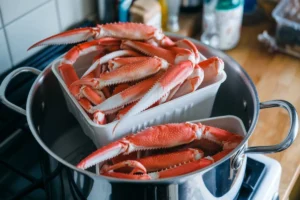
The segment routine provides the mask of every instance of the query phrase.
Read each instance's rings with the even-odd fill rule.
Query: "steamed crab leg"
[[[173,64],[175,59],[175,56],[173,52],[169,50],[159,47],[157,47],[147,43],[136,41],[126,40],[122,42],[121,47],[123,49],[133,49],[144,54],[148,56],[156,56],[161,58],[167,61],[168,63]]]
[[[98,110],[93,113],[93,121],[97,124],[106,124],[106,120],[105,115],[104,113]],[[88,112],[91,108],[92,106],[89,100],[85,98],[82,98],[78,100],[79,104]]]
[[[120,51],[116,51],[109,53],[95,61],[86,71],[83,75],[84,76],[88,74],[94,70],[96,69],[99,64],[101,65],[108,62],[110,60],[117,57],[126,56],[139,56],[140,54],[134,51],[128,50],[118,50]]]
[[[110,166],[104,165],[101,169],[101,173],[103,173],[111,171],[125,167],[129,167],[134,168],[130,174],[139,173],[147,173],[147,170],[143,164],[138,161],[134,160],[125,160],[127,161],[122,161],[116,164]]]
[[[142,79],[149,76],[154,74],[161,70],[164,70],[168,68],[168,63],[162,59],[155,57],[152,58],[150,57],[145,60],[137,63],[135,63],[127,64],[120,68],[108,73],[100,74],[99,78],[88,79],[76,81],[71,85],[87,85],[91,86],[96,89],[101,89],[106,86],[109,86],[115,84],[128,82]]]
[[[224,70],[224,61],[217,57],[212,57],[208,59],[200,62],[200,63],[196,64],[204,70],[204,82],[212,80],[219,74]]]
[[[156,75],[138,83],[126,89],[121,92],[114,95],[107,99],[102,103],[90,109],[92,113],[95,110],[107,111],[110,110],[129,104],[140,99],[154,84],[159,78],[161,76],[160,74],[156,74]]]
[[[118,84],[114,89],[112,93],[112,96],[117,94],[125,90],[131,86],[127,83],[121,83],[123,84]]]
[[[60,72],[64,78],[64,80],[72,95],[74,95],[77,100],[79,100],[83,97],[85,96],[90,97],[92,94],[95,101],[94,103],[101,103],[104,99],[104,98],[97,94],[95,96],[95,92],[90,92],[90,94],[90,95],[89,95],[85,95],[85,91],[90,89],[92,88],[87,87],[83,89],[83,91],[82,92],[80,86],[71,87],[71,84],[79,79],[72,65],[68,64],[62,64],[59,69],[60,71]],[[83,102],[81,102],[79,101],[80,104],[84,109],[92,107],[91,103],[86,99],[83,100]],[[104,122],[104,119],[102,119],[97,121],[100,123]]]
[[[163,154],[159,155],[149,156],[143,158],[137,159],[135,160],[137,161],[143,165],[147,170],[147,172],[156,171],[169,168],[171,166],[175,166],[179,164],[184,164],[184,163],[198,160],[204,157],[204,152],[198,149],[194,149],[190,148],[191,149],[185,149],[180,151]]]
[[[133,115],[137,114],[146,109],[165,95],[175,87],[179,84],[180,84],[193,72],[194,66],[192,62],[188,61],[183,61],[177,65],[170,67],[169,68],[155,84],[132,109],[128,112],[126,114],[116,125],[113,130],[113,134],[114,133],[116,128],[124,123],[126,118],[127,118]],[[123,69],[124,67],[120,68]]]
[[[131,23],[110,23],[112,24],[98,25],[95,27],[89,27],[76,29],[57,34],[40,41],[30,47],[29,49],[42,45],[66,44],[75,43],[85,41],[91,38],[96,39],[107,37],[112,37],[122,39],[143,40],[147,40],[154,39],[155,41],[159,41],[164,39],[164,35],[161,30],[154,27],[143,24]]]
[[[97,150],[81,161],[77,166],[78,168],[85,169],[90,167],[96,164],[114,157],[121,154],[128,154],[135,151],[156,149],[163,148],[168,148],[178,146],[183,144],[187,144],[195,140],[207,139],[213,141],[222,145],[224,150],[233,148],[237,146],[241,141],[243,137],[224,130],[209,126],[204,125],[200,123],[179,123],[177,124],[172,124],[160,125],[148,128],[136,134],[132,134],[125,137],[121,139],[109,144]]]
[[[147,59],[147,57],[143,57],[142,56],[138,57],[123,57],[115,58],[111,60],[108,61],[108,67],[109,71],[112,71],[124,65],[137,62],[143,61]]]
[[[171,100],[182,96],[186,94],[190,93],[194,91],[199,87],[202,82],[204,78],[204,73],[203,69],[196,65],[192,73],[183,83],[178,89],[174,95],[175,96],[172,96]]]

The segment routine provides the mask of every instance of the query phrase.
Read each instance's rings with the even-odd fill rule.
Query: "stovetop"
[[[0,179],[0,199],[23,199],[27,200],[46,199],[82,199],[82,198],[70,180],[71,176],[68,169],[49,156],[36,142],[29,129],[25,116],[19,114],[9,109],[0,102],[0,170],[1,174]],[[236,198],[237,200],[274,198],[272,197],[277,193],[280,174],[280,165],[273,160],[263,156],[249,156],[247,162],[246,172],[242,186],[239,193]],[[53,60],[71,48],[74,45],[67,45],[65,46],[54,46],[46,47],[37,54],[24,61],[16,67],[29,66],[42,70]],[[8,99],[14,103],[24,108],[27,98],[27,94],[34,80],[34,76],[30,75],[22,75],[16,79],[7,89]],[[80,25],[80,27],[91,26],[94,24],[88,21]],[[6,74],[0,76],[1,83]],[[263,189],[269,186],[269,190]],[[272,184],[272,191],[270,188]]]

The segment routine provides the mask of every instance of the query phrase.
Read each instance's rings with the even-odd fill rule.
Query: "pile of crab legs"
[[[201,54],[193,43],[186,39],[176,41],[172,41],[169,37],[165,36],[161,30],[147,25],[135,23],[114,23],[112,24],[98,25],[95,27],[90,27],[71,30],[47,38],[33,45],[29,49],[41,45],[56,45],[61,44],[76,43],[88,40],[88,42],[82,43],[75,46],[64,55],[60,62],[58,69],[64,81],[70,92],[93,120],[96,124],[105,124],[115,120],[120,120],[117,125],[120,125],[124,120],[145,110],[195,91],[201,83],[211,80],[224,70],[224,64],[222,60],[216,57],[212,57],[207,59]],[[73,66],[80,56],[86,55],[93,52],[97,52],[98,54],[91,65],[80,78],[78,76]]]
[[[147,109],[195,91],[201,83],[214,79],[224,68],[224,62],[218,57],[206,58],[201,54],[193,43],[186,39],[179,40],[175,42],[163,34],[161,30],[143,24],[129,23],[114,23],[67,31],[47,38],[33,45],[29,49],[41,45],[55,45],[81,42],[91,40],[77,45],[67,52],[61,60],[58,68],[62,77],[70,92],[97,124],[104,124],[112,120],[120,119],[115,128],[126,119]],[[96,164],[103,163],[99,173],[103,175],[120,178],[149,180],[172,177],[188,173],[205,167],[219,160],[225,156],[240,143],[243,137],[225,130],[197,123],[178,123],[161,125],[148,128],[136,134],[132,134],[99,149],[81,161],[76,167],[86,169]],[[99,52],[92,64],[84,73],[80,79],[73,66],[79,57],[92,52]],[[205,153],[199,148],[220,149],[211,156],[204,157]],[[113,118],[107,119],[112,113],[117,113]],[[170,149],[162,153],[161,149]]]
[[[95,151],[80,162],[77,167],[82,169],[86,169],[101,162],[102,166],[99,172],[101,175],[118,178],[141,180],[153,180],[172,177],[186,174],[206,167],[216,162],[224,157],[240,144],[243,138],[242,136],[214,127],[209,126],[199,123],[187,123],[167,124],[150,127],[136,134],[131,134],[121,139],[111,143]],[[217,147],[219,150],[211,156],[204,156],[205,152],[200,149],[200,147],[210,149]],[[162,153],[161,149],[170,149]],[[160,150],[154,153],[150,150],[156,150]],[[146,152],[143,156],[140,152]]]

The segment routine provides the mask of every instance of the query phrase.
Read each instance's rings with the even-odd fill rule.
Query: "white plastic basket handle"
[[[38,75],[42,72],[40,70],[30,67],[20,67],[22,68],[17,68],[17,69],[8,74],[2,82],[0,88],[0,99],[4,105],[21,114],[26,115],[26,111],[22,108],[8,101],[5,95],[6,89],[11,80],[16,76],[22,73],[26,72],[30,72],[34,74]]]

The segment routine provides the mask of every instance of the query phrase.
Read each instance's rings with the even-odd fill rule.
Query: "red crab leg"
[[[208,59],[197,64],[204,70],[204,82],[209,81],[213,79],[224,70],[224,63],[220,58],[216,57],[212,57]]]
[[[147,173],[147,171],[144,165],[138,161],[134,160],[125,160],[127,161],[122,161],[113,165],[104,167],[101,169],[101,173],[103,173],[116,170],[122,168],[127,167],[134,168],[132,172],[129,174],[133,174],[138,172],[141,173]]]
[[[151,179],[154,179],[167,178],[182,175],[204,168],[210,165],[214,162],[213,160],[206,158],[202,158],[204,159],[197,160],[193,162],[192,162],[169,169],[157,172],[150,173],[149,176],[151,176]]]
[[[97,105],[104,101],[105,99],[105,97],[101,91],[97,91],[93,89],[89,86],[83,86],[81,87],[77,85],[71,85],[69,88],[70,91],[73,96],[78,100],[83,97],[85,97],[95,105]],[[61,71],[61,74],[66,75],[64,76],[68,78],[65,81],[69,82],[72,81],[74,82],[79,80],[77,76],[77,75],[74,70],[73,66],[64,64],[60,71]],[[83,78],[87,78],[94,77],[94,73],[91,73],[86,76]],[[76,75],[76,76],[73,74],[74,72]],[[76,77],[77,77],[77,79],[75,79]]]
[[[211,157],[207,157],[199,159],[195,159],[194,161],[174,167],[174,168],[167,169],[162,171],[150,173],[151,179],[167,178],[177,176],[186,174],[194,171],[199,170],[210,165],[215,162],[219,161],[220,160],[230,153],[233,150],[231,149],[229,150],[224,150],[218,153]],[[145,163],[140,162],[143,164]],[[146,168],[148,167],[146,166],[145,166]]]
[[[90,67],[83,75],[84,76],[88,74],[94,70],[96,69],[99,64],[101,65],[108,62],[110,60],[117,57],[126,56],[139,56],[140,54],[134,51],[128,50],[118,50],[120,51],[115,51],[105,55],[94,62]]]
[[[105,102],[105,96],[101,92],[93,90],[91,87],[87,86],[82,86],[80,90],[80,93],[95,105],[97,105],[103,102],[104,100]]]
[[[191,50],[187,49],[174,46],[170,47],[168,47],[168,50],[172,51],[176,56],[174,62],[176,64],[180,63],[180,62],[189,60],[190,61],[194,64],[196,63],[196,60],[195,55]]]
[[[198,50],[196,46],[193,43],[186,39],[183,39],[175,42],[178,47],[185,48],[190,50],[194,53],[195,57],[195,60],[197,64],[200,60],[200,55],[198,54]]]
[[[204,78],[204,73],[203,69],[198,66],[195,66],[193,73],[189,76],[179,88],[174,95],[171,100],[182,96],[186,94],[190,93],[194,91],[199,87],[202,82]]]
[[[117,172],[105,172],[107,173],[103,173],[102,175],[111,177],[120,178],[126,179],[139,180],[150,180],[151,178],[148,174],[144,174],[138,175],[140,174],[134,175],[136,174],[128,174]]]
[[[115,95],[125,90],[131,86],[127,83],[123,83],[118,85],[114,88],[114,89],[112,93],[112,95]]]
[[[70,64],[63,64],[58,67],[60,68],[58,68],[61,75],[65,83],[68,88],[70,87],[72,83],[78,80],[79,80],[79,78],[72,65]],[[79,87],[78,88],[79,90]]]
[[[106,111],[123,106],[138,100],[142,98],[145,94],[155,83],[159,78],[162,75],[159,73],[152,77],[138,83],[132,86],[121,92],[110,97],[100,104],[92,108],[92,109],[97,110]]]
[[[103,73],[102,66],[99,64],[96,68],[94,72],[95,76],[95,77],[99,77],[100,74]],[[93,60],[93,63],[97,60],[104,56],[106,54],[100,54],[96,56],[95,56]],[[92,78],[94,78],[93,76]]]
[[[116,119],[119,120],[134,106],[135,106],[137,102],[132,102],[134,103],[131,103],[127,105],[123,108],[119,110],[117,114]]]
[[[64,62],[70,64],[74,64],[74,63],[80,56],[88,54],[92,52],[99,51],[105,51],[106,47],[105,44],[109,48],[112,46],[119,46],[121,42],[119,39],[111,38],[101,38],[101,39],[83,43],[75,46],[66,53],[63,59],[64,59]]]
[[[125,119],[129,117],[137,114],[146,109],[161,98],[176,86],[185,80],[193,71],[194,66],[193,65],[190,61],[185,61],[183,62],[182,62],[177,65],[170,67],[163,75],[155,85],[151,88],[149,92],[147,92],[139,102],[118,122],[114,128],[113,132],[115,131],[116,127],[121,125],[121,124],[125,122]],[[124,67],[120,68],[123,69]]]
[[[162,59],[155,57],[151,58],[149,57],[148,59],[137,63],[128,64],[111,72],[102,74],[101,73],[99,78],[80,80],[73,83],[72,85],[87,85],[91,86],[96,89],[100,89],[106,86],[112,85],[115,84],[128,82],[142,79],[158,72],[159,70],[164,69],[164,70],[168,68],[168,63]]]
[[[170,101],[176,93],[180,87],[181,87],[182,83],[180,83],[172,89],[169,93],[168,97],[167,97],[166,101]]]
[[[158,41],[160,46],[165,47],[175,46],[175,44],[169,37],[165,36],[164,36],[162,40]]]
[[[62,64],[59,68],[59,70],[64,80],[72,95],[78,100],[83,97],[85,96],[86,97],[90,100],[96,105],[104,101],[105,97],[104,99],[103,96],[101,96],[93,91],[90,90],[93,90],[89,87],[85,87],[82,89],[81,90],[80,86],[70,86],[71,84],[79,79],[72,65],[68,64]],[[88,100],[86,99],[84,100],[83,100],[85,108],[92,107],[92,106]]]
[[[137,50],[137,51],[149,56],[156,56],[162,58],[168,62],[169,63],[173,64],[175,59],[175,55],[172,51],[159,47],[157,47],[147,43],[137,41],[133,41],[127,40],[122,42],[121,47],[123,49],[132,49]]]
[[[202,129],[197,126],[199,125],[188,123],[183,123],[181,124],[170,124],[157,126],[148,128],[142,131],[137,134],[133,134],[125,137],[115,142],[109,144],[97,150],[79,163],[77,167],[85,169],[94,165],[98,163],[106,160],[116,156],[120,154],[126,154],[130,153],[134,151],[143,150],[173,147],[183,144],[189,143],[197,138],[201,138],[202,133]]]
[[[136,160],[139,162],[146,168],[148,172],[161,170],[162,169],[166,169],[173,166],[187,162],[198,160],[204,157],[204,152],[200,150],[189,148],[191,149],[187,149],[175,152],[158,155],[150,156],[138,159]]]
[[[116,58],[108,61],[108,67],[109,71],[112,71],[126,64],[127,64],[143,61],[147,59],[147,57],[123,57],[125,58],[119,57],[121,58]]]
[[[144,40],[154,39],[159,41],[163,39],[164,35],[161,30],[154,27],[143,24],[133,23],[112,23],[114,24],[97,25],[97,27],[89,27],[70,30],[65,32],[54,35],[38,42],[30,47],[29,49],[42,45],[50,45],[67,44],[80,42],[85,41],[91,38],[97,39],[107,37],[112,37],[121,39]]]
[[[136,134],[132,134],[114,142],[107,145],[97,150],[81,161],[77,166],[79,168],[85,169],[94,165],[98,163],[106,160],[116,156],[120,154],[128,154],[135,151],[144,150],[175,147],[183,144],[187,144],[195,140],[199,140],[203,138],[210,140],[225,146],[231,143],[230,148],[232,148],[240,143],[243,137],[218,128],[203,125],[200,123],[191,124],[193,123],[179,123],[177,124],[172,124],[160,125],[148,128]]]
[[[101,124],[99,125],[106,124],[106,120],[105,115],[104,113],[98,110],[93,113],[93,121],[97,124]],[[89,113],[91,113],[90,111],[92,107],[91,103],[90,102],[90,101],[85,98],[82,98],[78,100],[79,104]]]
[[[101,89],[103,90],[101,90],[106,98],[108,98],[112,95],[111,94],[110,90],[108,86],[105,87]]]

